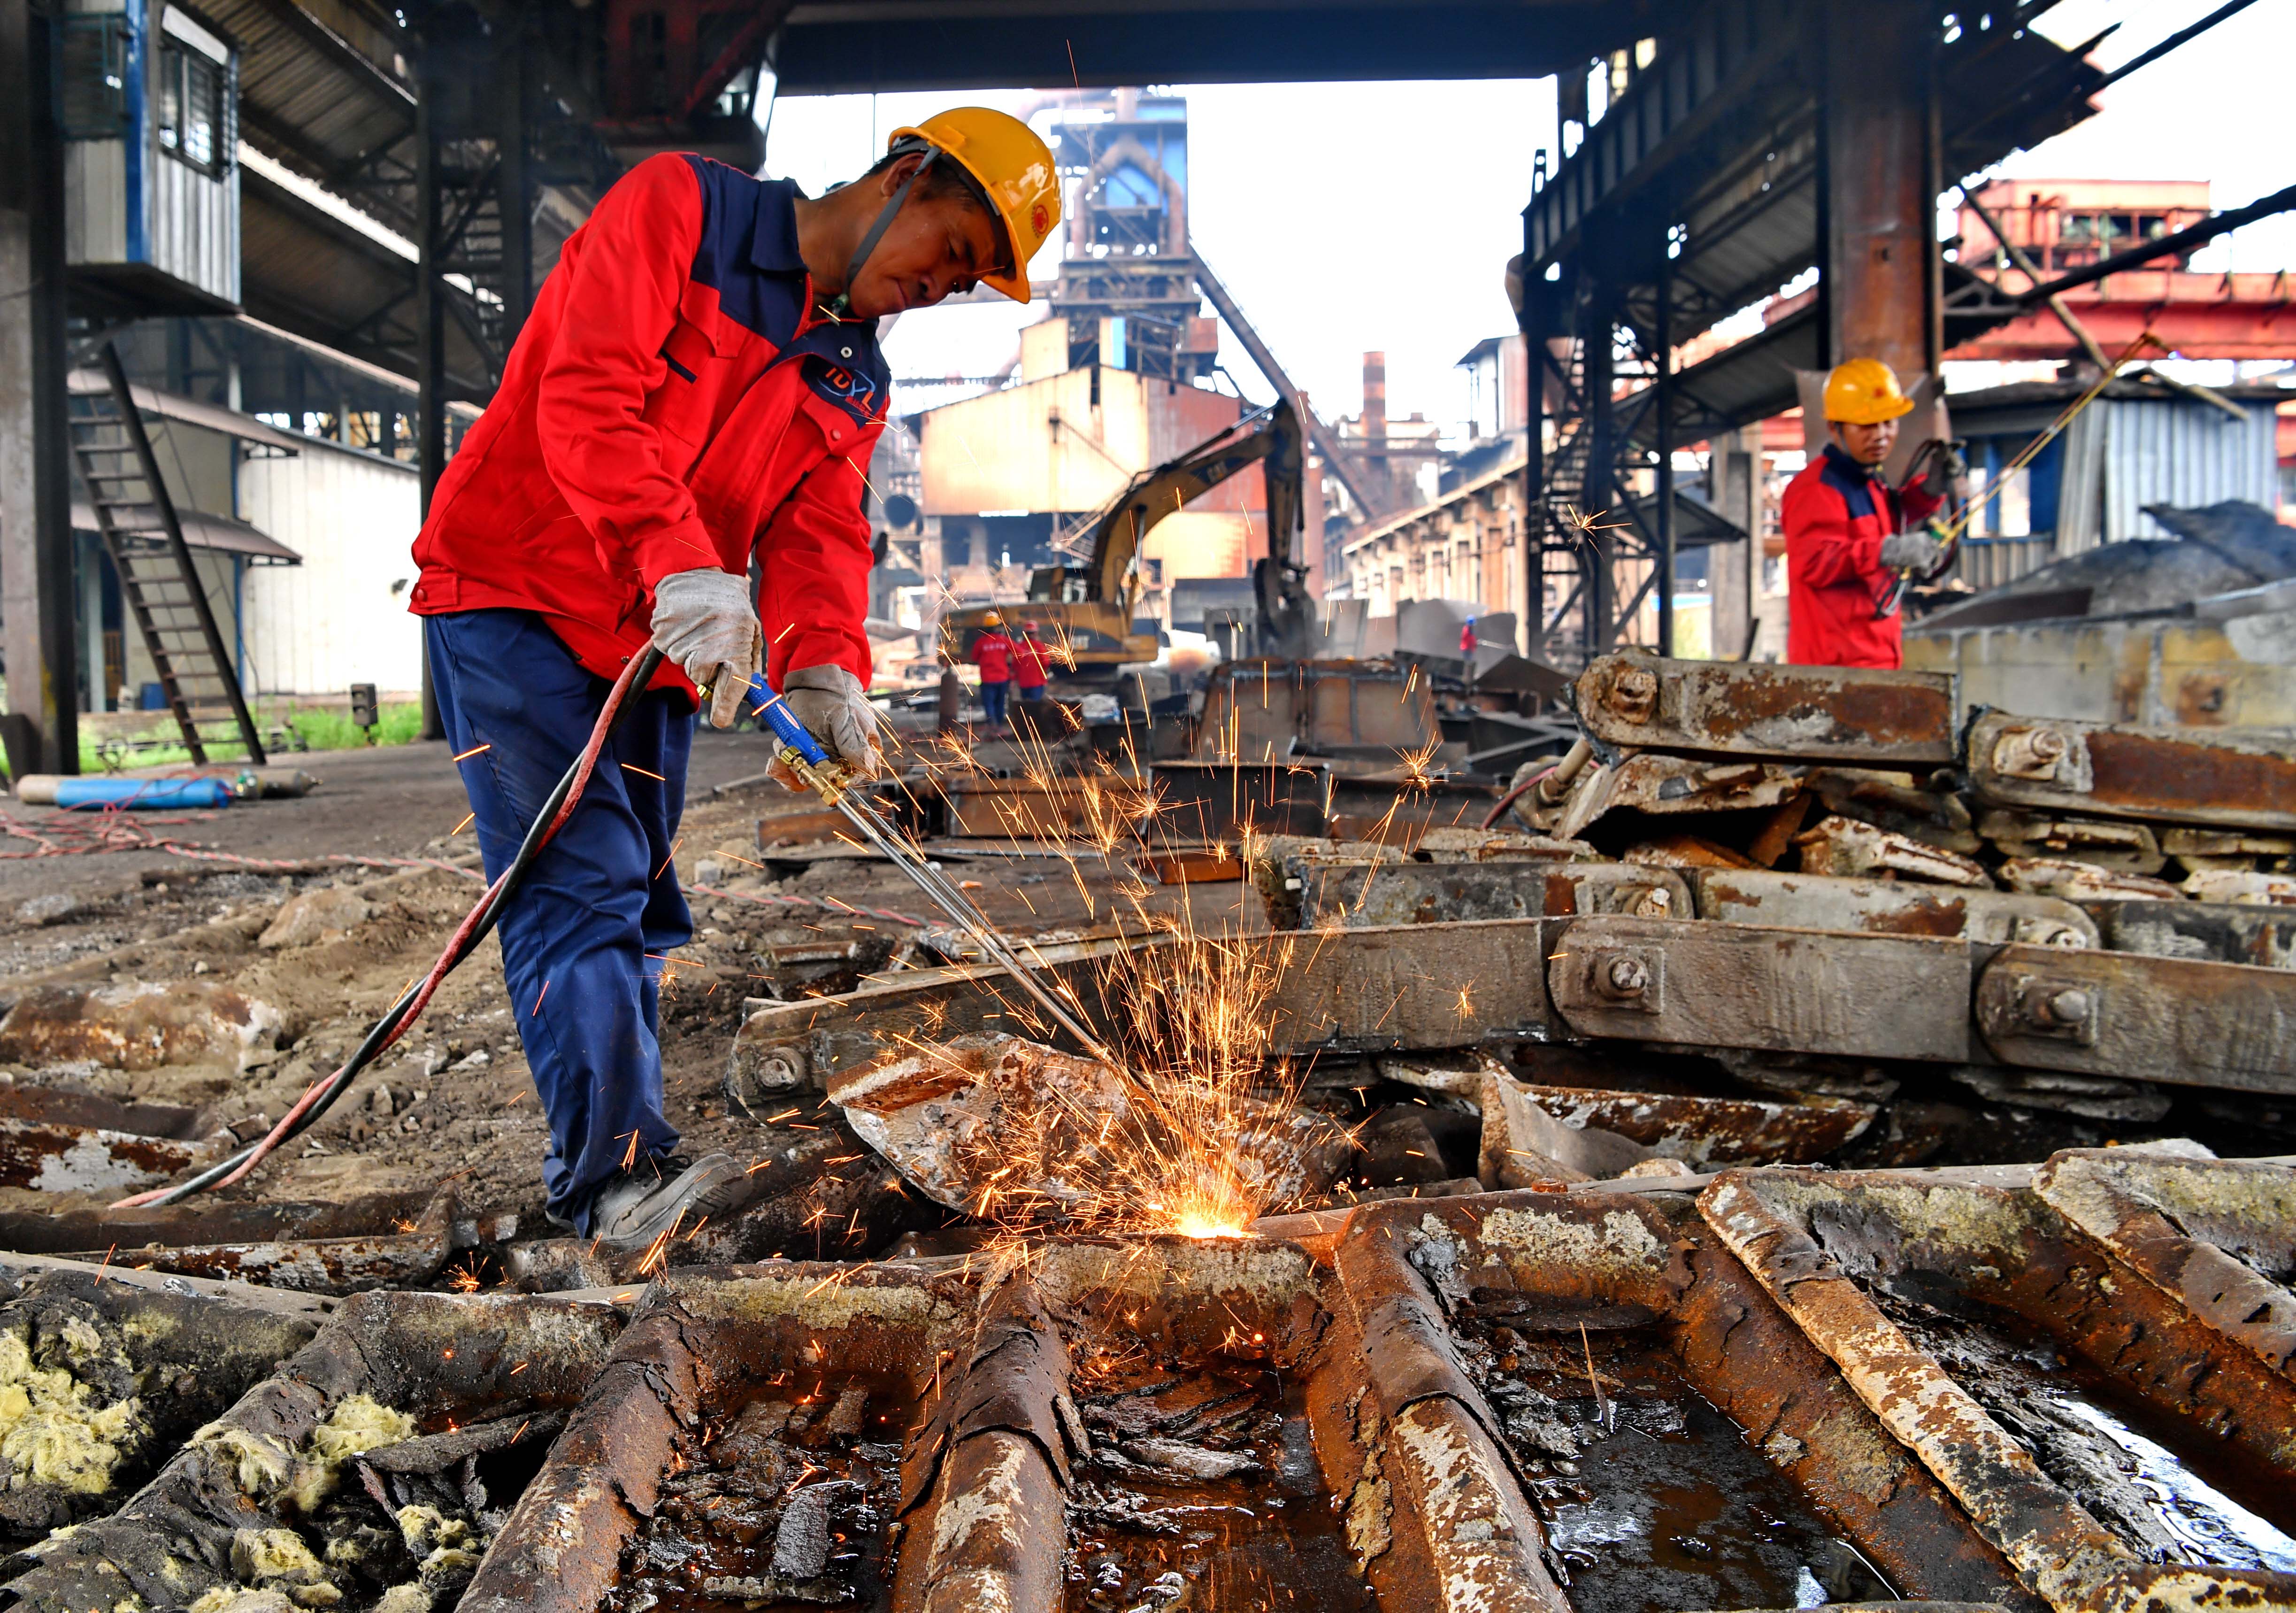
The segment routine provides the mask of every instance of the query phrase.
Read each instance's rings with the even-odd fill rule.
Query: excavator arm
[[[1123,598],[1124,582],[1147,532],[1162,519],[1252,465],[1266,461],[1270,557],[1289,566],[1301,521],[1301,448],[1298,421],[1288,403],[1279,402],[1245,416],[1222,432],[1173,460],[1143,473],[1102,514],[1093,529],[1087,572],[1088,598],[1113,603]]]
[[[1066,652],[1069,671],[1090,671],[1153,655],[1153,642],[1130,636],[1132,598],[1126,584],[1145,535],[1161,520],[1254,464],[1265,465],[1269,553],[1255,561],[1253,573],[1261,639],[1272,654],[1301,654],[1288,648],[1313,621],[1295,552],[1303,516],[1301,434],[1297,416],[1288,403],[1282,401],[1246,416],[1185,455],[1138,474],[1092,524],[1080,599],[1059,592],[1017,607],[1000,607],[1050,629]],[[982,607],[966,607],[942,616],[939,638],[940,654],[947,665],[966,661],[988,612]]]

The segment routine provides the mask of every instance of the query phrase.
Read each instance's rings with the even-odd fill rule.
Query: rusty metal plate
[[[0,1186],[56,1192],[106,1192],[131,1190],[169,1178],[188,1164],[199,1149],[198,1144],[85,1126],[35,1122],[0,1116]]]
[[[1732,1099],[1514,1083],[1525,1100],[1566,1127],[1599,1130],[1623,1137],[1663,1158],[1679,1160],[1700,1170],[1748,1164],[1803,1164],[1815,1161],[1864,1133],[1878,1114],[1874,1105],[1814,1095],[1800,1102]]]
[[[2095,910],[2108,945],[2115,951],[2285,969],[2296,968],[2296,910],[2257,904],[2183,901],[2124,901],[2096,904]]]
[[[1698,1047],[1745,1048],[1847,1056],[1965,1062],[1971,1055],[1968,1007],[1972,966],[1968,947],[1957,942],[1910,937],[1837,934],[1740,925],[1602,917],[1570,920],[1552,951],[1548,978],[1555,1008],[1573,1033]]]
[[[1553,920],[1448,923],[1308,934],[1274,940],[1279,975],[1268,1008],[1272,1052],[1304,1052],[1324,1048],[1366,1051],[1463,1047],[1490,1038],[1545,1038],[1560,1029],[1548,1001],[1543,965]]]
[[[1189,761],[1158,761],[1151,764],[1155,808],[1143,833],[1152,844],[1193,844],[1234,840],[1242,833],[1315,835],[1324,832],[1331,789],[1329,765],[1256,761],[1235,762]]]
[[[2103,951],[2079,952],[2012,945],[1987,964],[1978,980],[1974,1012],[1983,1041],[2003,1062],[2026,1066],[2239,1090],[2296,1094],[2296,975],[2284,970]]]
[[[2276,734],[2191,728],[2122,727],[1990,712],[1979,719],[1969,733],[1967,766],[1972,786],[1982,798],[2008,804],[2138,816],[2161,822],[2259,827],[2296,828],[2296,740]]]
[[[1698,915],[1705,919],[1808,929],[1952,938],[1996,943],[2019,942],[2062,948],[2095,947],[2101,943],[2097,924],[2074,903],[2049,897],[1877,879],[1846,878],[1763,870],[1711,869],[1696,872]]]
[[[1061,841],[1095,827],[1095,818],[1110,816],[1099,793],[1082,781],[964,778],[946,780],[941,787],[947,808],[947,834],[952,837]]]
[[[1801,769],[1773,763],[1703,759],[1645,753],[1628,757],[1615,766],[1597,767],[1582,774],[1556,826],[1559,835],[1574,836],[1611,812],[1629,810],[1656,815],[1773,809],[1802,791]]]
[[[1299,859],[1288,861],[1284,877],[1299,883],[1300,928],[1332,926],[1357,928],[1483,919],[1506,919],[1619,912],[1647,917],[1685,917],[1692,911],[1689,891],[1681,876],[1672,870],[1621,864],[1563,862],[1423,863],[1349,866]]]
[[[1948,674],[1754,663],[1740,664],[1612,654],[1592,662],[1575,687],[1579,721],[1595,739],[1615,746],[1765,756],[1785,759],[1931,767],[1952,762],[1956,714],[1955,679]]]

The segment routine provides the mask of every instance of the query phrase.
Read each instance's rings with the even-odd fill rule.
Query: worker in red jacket
[[[742,1201],[743,1164],[721,1152],[687,1163],[662,1112],[657,1016],[660,962],[693,929],[673,863],[696,701],[706,689],[712,722],[729,727],[763,671],[791,710],[835,756],[863,773],[875,768],[865,617],[871,555],[863,475],[885,419],[890,376],[874,342],[875,320],[986,284],[1025,304],[1029,259],[1060,219],[1059,185],[1047,148],[1026,126],[999,112],[966,107],[894,132],[886,157],[858,180],[818,197],[689,154],[649,158],[614,185],[564,246],[511,353],[496,396],[441,477],[414,552],[430,675],[464,780],[490,877],[510,861],[544,797],[586,744],[613,679],[651,641],[668,660],[631,706],[576,811],[536,862],[499,926],[505,974],[524,1048],[551,1127],[544,1173],[549,1217],[608,1246],[636,1247]]]
[[[1004,633],[1000,614],[993,611],[984,613],[982,629],[974,642],[972,654],[979,676],[985,724],[993,728],[1006,723],[1013,666],[1013,640]]]
[[[1831,372],[1823,394],[1829,440],[1823,453],[1789,483],[1781,503],[1790,584],[1788,660],[1795,663],[1893,668],[1902,664],[1901,624],[1894,602],[1900,572],[1925,573],[1939,563],[1941,547],[1919,525],[1941,505],[1949,488],[1946,458],[1932,481],[1901,490],[1890,487],[1881,473],[1898,434],[1900,418],[1914,407],[1890,366],[1873,358],[1853,358]]]
[[[1043,701],[1046,695],[1048,679],[1049,650],[1037,635],[1037,623],[1023,620],[1020,635],[1013,643],[1013,686],[1023,704]]]

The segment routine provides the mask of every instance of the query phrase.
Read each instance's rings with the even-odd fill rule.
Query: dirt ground
[[[119,1098],[193,1107],[216,1156],[261,1132],[357,1046],[370,1024],[429,966],[481,889],[478,878],[436,868],[361,868],[283,874],[144,850],[0,860],[0,912],[18,916],[0,939],[0,1010],[35,986],[198,983],[237,992],[275,1012],[278,1026],[249,1049],[138,1069],[72,1059],[0,1064],[0,1079],[79,1087]],[[783,845],[760,852],[758,817],[802,804],[761,778],[763,741],[703,728],[695,743],[677,863],[683,879],[704,876],[750,898],[692,896],[697,933],[670,960],[660,1031],[668,1115],[691,1152],[723,1148],[747,1160],[811,1144],[835,1116],[803,1111],[772,1127],[729,1112],[718,1088],[745,998],[846,988],[914,938],[914,926],[839,912],[827,901],[939,919],[891,866]],[[546,1140],[491,939],[440,990],[425,1016],[324,1119],[229,1196],[304,1202],[455,1182],[466,1206],[518,1210],[524,1229],[541,1232],[539,1166]],[[343,855],[476,861],[462,790],[442,745],[295,758],[321,782],[308,798],[237,804],[197,820],[151,826],[152,833],[243,858],[297,860]],[[1069,865],[1051,858],[964,857],[954,847],[946,864],[994,921],[1013,934],[1075,932],[1094,923]],[[342,932],[266,947],[260,939],[290,900],[325,886],[349,892],[365,911]],[[1201,924],[1234,923],[1245,886],[1194,887]],[[97,1207],[95,1197],[0,1189],[0,1208]],[[9,802],[4,810],[35,826],[49,814]]]

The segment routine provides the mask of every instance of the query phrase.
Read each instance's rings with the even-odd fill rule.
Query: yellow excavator
[[[1033,621],[1046,644],[1064,652],[1051,676],[1073,689],[1081,681],[1109,683],[1120,665],[1152,662],[1159,653],[1155,636],[1133,631],[1134,612],[1143,587],[1136,564],[1142,540],[1158,522],[1253,464],[1265,464],[1268,554],[1256,560],[1253,572],[1261,653],[1298,654],[1298,645],[1314,621],[1295,551],[1302,520],[1302,449],[1299,421],[1289,405],[1281,401],[1250,414],[1179,457],[1140,473],[1094,521],[1086,564],[1035,569],[1025,604],[958,609],[942,617],[938,645],[947,664],[967,665],[987,615],[994,609],[1009,623]]]

